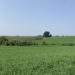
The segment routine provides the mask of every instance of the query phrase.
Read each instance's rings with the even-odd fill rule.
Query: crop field
[[[8,37],[9,40],[22,40],[20,41],[28,40],[32,40],[30,41],[38,43],[38,45],[24,46],[0,46],[0,75],[75,75],[75,37],[73,36],[69,37],[59,37],[43,38],[39,38],[41,39],[37,38],[29,37],[30,38],[26,37],[25,38],[23,37]],[[42,44],[43,42],[48,43],[43,45]],[[69,45],[65,45],[66,42]],[[71,45],[72,44],[74,45]]]
[[[57,44],[55,45],[62,44],[71,44],[69,43],[74,44],[75,44],[75,36],[55,36],[47,38],[39,37],[40,36],[34,37],[21,37],[17,36],[19,37],[6,37],[11,41],[16,40],[25,41],[36,42],[34,43],[43,44],[41,43],[46,42],[48,44]]]
[[[0,49],[0,75],[75,75],[75,46],[25,46],[27,47],[19,46],[1,46]]]

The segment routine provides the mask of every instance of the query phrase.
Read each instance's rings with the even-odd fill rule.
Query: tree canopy
[[[52,35],[49,31],[45,31],[43,34],[43,37],[52,37]]]

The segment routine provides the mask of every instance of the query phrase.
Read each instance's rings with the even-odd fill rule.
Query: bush
[[[42,42],[42,45],[49,45],[45,42]]]
[[[4,36],[3,36],[1,37],[0,38],[0,44],[4,43],[9,40]]]
[[[70,43],[69,46],[74,46],[74,44],[72,43]]]
[[[43,34],[43,37],[52,37],[52,35],[49,31],[45,31]]]
[[[74,44],[72,43],[65,43],[61,45],[65,46],[74,46]]]
[[[5,36],[1,36],[3,37],[0,37],[0,45],[7,45],[8,40]]]

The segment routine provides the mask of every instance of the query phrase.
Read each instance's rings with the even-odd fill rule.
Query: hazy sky
[[[54,35],[75,35],[75,0],[0,0],[0,35],[22,35],[26,36],[37,35],[43,34],[44,31],[49,31]]]

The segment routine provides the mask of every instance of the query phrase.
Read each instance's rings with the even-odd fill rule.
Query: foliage
[[[42,44],[43,45],[47,45],[47,44],[44,40]]]
[[[68,46],[32,46],[28,47],[12,46],[1,46],[0,49],[0,75],[75,75],[75,45],[74,47]]]
[[[57,37],[55,36],[49,38],[41,37],[43,36],[29,37],[20,37],[22,36],[16,37],[8,37],[2,36],[4,37],[0,37],[0,47],[1,45],[8,46],[29,46],[36,45],[34,46],[39,45],[48,45],[52,46],[50,45],[55,46],[61,46],[59,45],[66,46],[75,46],[75,36],[66,36],[62,37],[62,36]]]
[[[43,34],[43,37],[52,37],[52,35],[49,31],[45,31]]]
[[[24,40],[26,41],[16,40],[18,39],[14,40],[10,40],[5,37],[0,37],[0,45],[9,46],[28,46],[32,45],[37,45],[39,43],[36,44],[35,42],[33,43],[30,39]],[[42,38],[38,38],[36,39],[40,39]],[[18,37],[17,36],[17,38],[18,38]]]

